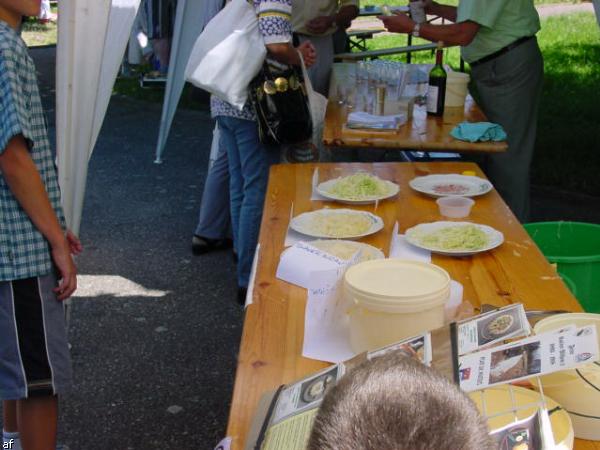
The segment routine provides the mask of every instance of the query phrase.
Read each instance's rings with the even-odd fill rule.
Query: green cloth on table
[[[507,136],[502,126],[489,122],[479,122],[475,123],[463,122],[453,129],[450,134],[456,139],[472,142],[483,141],[501,141],[506,140]]]

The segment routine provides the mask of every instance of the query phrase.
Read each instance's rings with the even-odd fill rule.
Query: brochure
[[[490,433],[495,439],[498,444],[498,450],[555,450],[555,444],[549,418],[548,411],[544,408],[540,408],[531,416],[522,420],[511,423],[504,427]]]
[[[477,316],[473,318],[459,322],[457,326],[458,334],[458,352],[461,356],[479,349],[483,347],[488,347],[513,337],[527,336],[531,334],[531,329],[522,304],[515,304]]]
[[[459,358],[459,383],[461,388],[466,391],[480,390],[489,386],[516,381],[561,370],[569,369],[581,364],[598,360],[598,347],[596,337],[596,329],[594,325],[578,329],[573,326],[565,328],[557,332],[550,332],[523,339],[516,342],[463,356]]]

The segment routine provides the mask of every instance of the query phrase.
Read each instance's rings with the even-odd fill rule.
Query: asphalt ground
[[[61,401],[60,440],[74,450],[211,449],[225,433],[244,312],[236,303],[235,267],[229,251],[194,257],[190,250],[191,235],[195,226],[208,160],[213,124],[207,111],[178,110],[161,166],[153,163],[161,106],[113,96],[98,143],[90,162],[87,191],[80,236],[86,250],[77,260],[80,276],[80,289],[72,303],[70,329],[75,380],[73,391]],[[532,192],[533,220],[579,220],[600,223],[600,199],[535,187]],[[54,48],[32,50],[38,68],[43,100],[48,111],[50,131],[54,135]]]

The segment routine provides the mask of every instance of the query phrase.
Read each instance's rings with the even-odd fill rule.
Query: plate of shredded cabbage
[[[331,255],[333,255],[343,260],[350,260],[359,249],[361,252],[358,262],[361,262],[378,259],[384,259],[385,257],[384,253],[379,249],[366,243],[351,241],[333,239],[331,240],[318,240],[309,242],[310,245],[319,249]]]
[[[472,197],[482,195],[492,190],[493,186],[488,180],[476,176],[453,174],[437,174],[413,178],[409,183],[410,187],[417,191],[433,197],[453,196]]]
[[[383,221],[380,217],[368,212],[345,209],[322,209],[298,215],[291,220],[290,227],[294,230],[305,235],[320,238],[353,239],[363,237],[380,231],[383,227]]]
[[[468,222],[458,222],[440,221],[438,222],[420,224],[407,230],[406,233],[406,238],[409,243],[417,247],[428,250],[435,253],[453,256],[465,256],[487,251],[495,248],[503,243],[504,237],[502,233],[489,226]]]
[[[335,201],[352,204],[367,204],[386,199],[395,196],[399,191],[399,186],[392,182],[380,178],[372,174],[365,172],[358,172],[351,175],[337,178],[320,183],[317,187],[317,192],[324,197]]]

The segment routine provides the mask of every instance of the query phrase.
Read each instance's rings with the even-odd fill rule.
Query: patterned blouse
[[[286,43],[291,42],[292,38],[291,17],[292,5],[291,0],[252,0],[258,17],[258,27],[263,36],[265,44]],[[254,121],[256,120],[256,116],[249,100],[241,111],[228,103],[212,95],[211,100],[211,115],[213,118],[219,116],[225,116]]]

